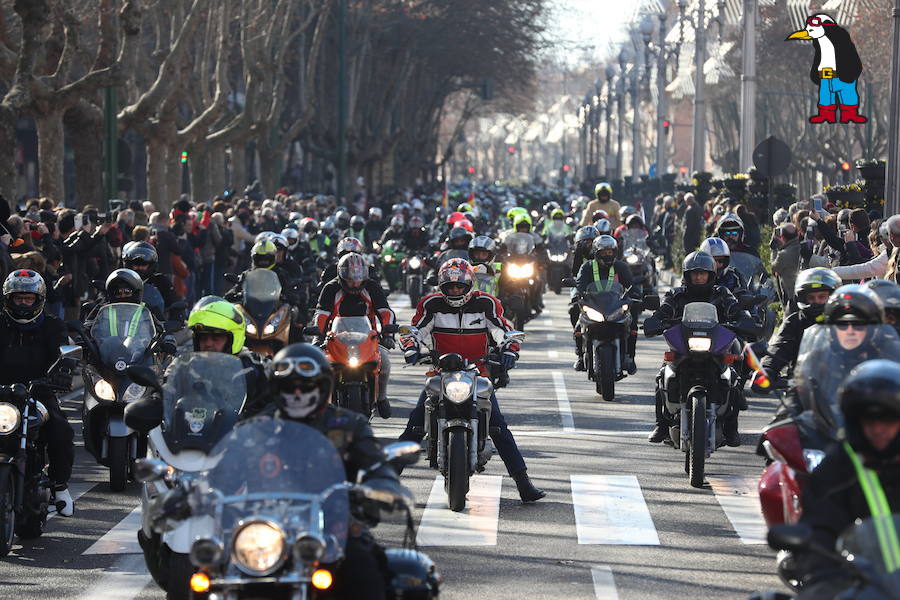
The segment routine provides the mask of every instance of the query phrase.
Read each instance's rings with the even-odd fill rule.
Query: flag
[[[755,373],[753,380],[753,383],[757,386],[765,389],[770,387],[771,383],[764,370],[758,358],[755,354],[750,344],[745,342],[744,351],[745,359],[748,365]]]
[[[467,199],[467,203],[471,206],[474,206],[475,202],[475,194],[474,190],[472,191],[471,191]]]

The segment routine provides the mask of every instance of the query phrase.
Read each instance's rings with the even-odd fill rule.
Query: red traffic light
[[[850,163],[846,161],[844,161],[841,165],[841,169],[845,171],[849,171],[851,167]]]
[[[667,120],[663,120],[663,125],[664,131],[667,135],[669,133],[670,127],[671,124],[669,120],[665,119]]]
[[[508,152],[509,154],[513,154],[517,151],[516,150],[514,146],[509,146],[508,148]]]
[[[571,170],[571,169],[570,165],[566,164],[564,166],[563,164],[562,170],[567,173]]]
[[[469,167],[468,169],[468,173],[470,174],[474,174],[476,171],[477,170],[473,167]]]

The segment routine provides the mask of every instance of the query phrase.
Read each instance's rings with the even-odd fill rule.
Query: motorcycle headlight
[[[240,526],[234,537],[233,548],[233,557],[239,569],[249,575],[256,576],[262,576],[270,574],[279,568],[286,558],[285,551],[286,546],[284,533],[278,525],[269,521],[262,521],[256,520]]]
[[[147,388],[136,383],[130,383],[123,394],[123,401],[127,403],[136,401],[140,399],[145,395]]]
[[[690,351],[695,352],[709,352],[712,342],[711,338],[699,337],[691,337],[688,341],[688,346]]]
[[[605,322],[605,316],[600,312],[590,307],[586,306],[583,309],[585,314],[590,320],[598,322]]]
[[[803,457],[807,468],[807,472],[813,472],[826,456],[826,452],[816,449],[803,449]]]
[[[448,399],[452,402],[460,404],[471,398],[471,386],[468,382],[462,381],[453,381],[446,384],[445,391]]]
[[[551,261],[556,262],[563,262],[566,260],[567,256],[564,254],[551,254],[550,257]]]
[[[421,265],[421,260],[417,257],[413,257],[415,258],[410,259],[408,263],[409,268],[414,269],[419,269]]]
[[[360,359],[359,352],[358,348],[350,347],[352,348],[348,348],[348,365],[352,368],[356,368],[361,364]]]
[[[94,393],[99,399],[110,401],[114,401],[116,398],[115,390],[111,384],[104,379],[98,379],[94,385]]]
[[[0,435],[6,435],[16,430],[20,423],[21,415],[18,409],[13,404],[3,402],[5,403],[0,403]]]
[[[386,255],[383,260],[388,263],[393,262],[394,258],[393,255]]]
[[[277,330],[280,325],[282,318],[282,313],[279,312],[269,320],[263,330],[263,335],[271,335]]]
[[[636,255],[632,254],[632,255],[627,256],[625,260],[630,265],[635,265],[639,263],[640,263],[640,258]]]
[[[534,272],[534,267],[532,263],[526,263],[521,265],[511,264],[509,267],[509,274],[511,278],[518,279],[529,278],[533,276]]]
[[[248,320],[247,322],[246,329],[247,333],[251,335],[256,335],[257,333],[257,329],[254,323],[253,323]]]

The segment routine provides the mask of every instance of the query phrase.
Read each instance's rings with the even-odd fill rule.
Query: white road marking
[[[710,484],[720,505],[731,523],[734,529],[744,544],[767,544],[767,527],[761,512],[761,507],[756,485],[758,478],[754,477],[730,476],[707,476],[707,480]]]
[[[618,600],[618,595],[611,567],[603,565],[591,566],[591,571],[594,588],[595,596],[597,600]]]
[[[497,546],[497,533],[499,521],[499,508],[502,485],[502,476],[475,475],[470,480],[470,490],[467,496],[467,504],[464,511],[454,512],[448,509],[443,476],[438,475],[435,479],[417,534],[417,543],[422,546]]]
[[[142,552],[137,540],[137,532],[141,526],[141,506],[139,505],[128,515],[85,551],[82,555],[99,554],[133,554]]]
[[[130,600],[138,596],[141,592],[152,580],[146,569],[143,554],[139,555],[128,555],[116,562],[112,567],[103,570],[102,577],[90,586],[77,600],[95,600],[100,597],[106,600]]]
[[[553,350],[549,350],[551,351],[548,351],[548,358],[552,360],[558,359],[559,356],[558,351]]]
[[[553,325],[553,320],[550,318],[546,318],[544,322],[547,327],[552,327]]]
[[[563,432],[570,432],[574,431],[574,421],[562,371],[553,371],[552,376],[562,424]]]
[[[551,333],[548,333],[547,336],[546,335],[548,341],[555,341],[556,337],[555,334]]]
[[[542,437],[576,436],[625,437],[646,437],[649,432],[642,430],[586,430],[582,429],[560,430],[544,430],[511,428],[515,436]],[[743,432],[749,434],[754,433],[758,434],[761,432],[758,431],[754,432]]]
[[[579,544],[654,545],[661,544],[636,476],[570,475],[578,540]]]

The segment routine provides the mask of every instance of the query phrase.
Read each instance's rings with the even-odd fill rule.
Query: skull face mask
[[[283,401],[283,410],[290,418],[297,419],[307,418],[318,408],[321,392],[318,386],[308,391],[302,390],[298,385],[292,392],[282,391],[281,394]]]

